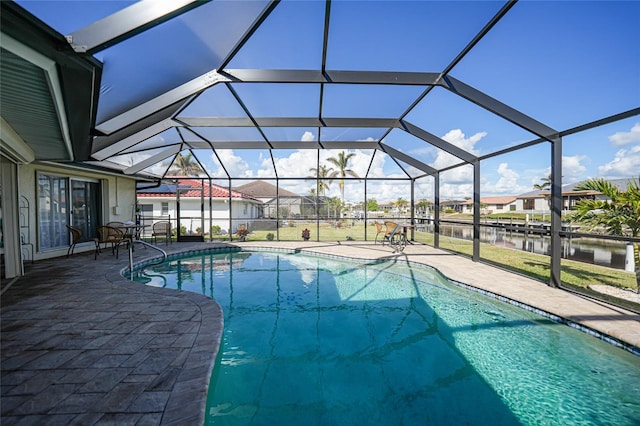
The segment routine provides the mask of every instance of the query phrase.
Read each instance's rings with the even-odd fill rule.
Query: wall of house
[[[209,201],[205,197],[204,215],[205,219],[204,226],[205,233],[209,233],[212,226],[217,225],[224,231],[229,230],[229,208],[228,199],[213,198],[210,215],[209,210]],[[181,225],[191,232],[195,233],[197,228],[202,227],[201,214],[201,199],[181,197],[180,206]],[[149,213],[145,212],[144,224],[151,224],[156,221],[164,219],[161,215],[161,206],[163,202],[168,202],[168,211],[173,227],[177,227],[177,210],[175,198],[165,197],[140,197],[137,202],[141,205],[152,205],[152,219],[148,218]],[[259,216],[259,207],[255,202],[235,199],[232,202],[232,213],[233,217],[232,234],[240,224],[248,224]]]
[[[110,221],[126,221],[132,219],[135,206],[135,180],[126,177],[122,177],[81,170],[76,168],[33,163],[18,166],[19,192],[18,196],[24,196],[28,202],[28,208],[21,210],[21,232],[26,243],[33,245],[33,259],[38,260],[66,255],[68,246],[49,249],[41,249],[38,238],[39,225],[38,220],[38,203],[37,174],[42,173],[67,178],[99,182],[102,190],[102,220],[104,224]],[[95,247],[92,243],[78,244],[73,252],[93,251]],[[22,247],[26,258],[30,259],[31,255],[30,251],[31,247]],[[72,219],[69,217],[70,224]]]

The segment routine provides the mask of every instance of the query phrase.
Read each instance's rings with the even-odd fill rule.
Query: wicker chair
[[[152,236],[154,240],[154,244],[158,243],[157,242],[157,237],[165,237],[165,244],[171,241],[171,223],[168,221],[160,221],[154,223],[152,227]]]
[[[385,221],[385,227],[386,225],[384,240],[382,241],[390,242],[391,235],[397,226],[396,222],[390,221]]]
[[[383,224],[377,221],[375,221],[376,230],[376,234],[374,243],[376,243],[377,245],[378,239],[380,234],[383,234],[383,236],[380,243],[384,244],[386,239],[386,229],[383,228]]]
[[[128,245],[132,243],[131,238],[126,236],[124,232],[120,229],[109,226],[102,226],[98,228],[99,237],[97,245],[96,256],[100,251],[100,244],[111,245],[113,255],[114,253],[117,259],[120,245],[124,244]]]
[[[98,238],[93,237],[85,238],[82,233],[80,229],[69,225],[65,225],[69,231],[71,235],[71,244],[69,248],[67,254],[67,258],[74,252],[75,246],[79,243],[90,242],[94,242],[96,249],[96,254],[99,247],[98,242]]]

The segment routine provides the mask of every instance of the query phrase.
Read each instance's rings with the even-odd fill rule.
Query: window
[[[509,210],[512,211],[516,211],[516,205],[513,204],[509,206]]]
[[[244,206],[243,213],[245,215],[247,215],[248,211],[248,205],[245,202]]]
[[[496,204],[496,210],[503,210],[504,206],[503,204]]]
[[[161,215],[164,216],[168,216],[169,214],[169,207],[168,202],[161,202]]]
[[[535,208],[535,199],[524,199],[523,202],[523,209],[526,210],[534,210]]]

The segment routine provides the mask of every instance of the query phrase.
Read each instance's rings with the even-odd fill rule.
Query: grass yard
[[[531,277],[546,283],[550,276],[550,261],[548,256],[541,255],[507,248],[498,247],[481,243],[480,254],[482,260],[502,268]],[[622,288],[637,289],[634,275],[624,271],[581,262],[562,259],[561,264],[561,277],[564,285],[586,289],[591,284],[603,284]],[[321,223],[319,229],[320,241],[345,241],[351,239],[362,242],[365,238],[365,230],[364,223],[347,221],[346,226],[338,227],[329,222]],[[317,241],[318,229],[316,223],[298,223],[294,226],[281,227],[279,231],[279,238],[283,241],[301,240],[302,229],[308,228],[311,233],[311,241]],[[466,255],[471,257],[473,247],[471,241],[453,238],[445,236],[440,236],[440,248]],[[267,234],[272,233],[277,240],[276,231],[254,231],[247,237],[247,241],[263,241],[267,239]],[[421,232],[415,232],[415,241],[433,246],[433,234]],[[373,224],[367,226],[366,232],[368,241],[374,241],[376,234],[376,228]]]

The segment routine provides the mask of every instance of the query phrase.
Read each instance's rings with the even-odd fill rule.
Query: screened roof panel
[[[162,147],[174,144],[182,143],[182,139],[174,127],[154,136],[134,145],[127,149],[122,152],[124,153],[128,153],[140,151]]]
[[[640,43],[640,2],[613,1],[609,2],[548,2],[526,1],[517,3],[511,10],[452,71],[452,75],[544,123],[559,130],[563,130],[640,106],[640,51],[638,47]]]
[[[438,151],[437,148],[410,134],[400,129],[393,129],[383,140],[384,143],[424,163],[429,164],[434,160]]]
[[[357,117],[384,118],[397,117],[407,110],[413,101],[418,98],[425,88],[420,86],[380,85],[369,85],[338,84],[334,85],[326,85],[324,91],[322,117]]]
[[[312,127],[300,128],[302,127],[261,127],[261,129],[270,141],[279,141],[302,142],[318,141],[318,128]]]
[[[373,178],[408,178],[485,158],[482,169],[483,186],[497,188],[502,177],[519,175],[514,188],[527,187],[536,176],[547,176],[550,143],[545,142],[517,151],[518,145],[543,137],[555,141],[561,131],[605,118],[592,130],[575,135],[563,133],[563,179],[629,172],[638,169],[640,100],[639,2],[543,2],[317,1],[218,1],[189,3],[181,1],[182,9],[147,21],[129,12],[141,4],[106,2],[23,2],[63,33],[82,34],[111,19],[127,15],[131,29],[97,45],[89,52],[104,63],[96,122],[92,149],[93,159],[104,160],[130,174],[142,167],[151,171],[149,162],[191,147],[211,174],[246,179],[263,176],[305,180],[320,154],[320,164],[341,152],[356,153],[350,166],[360,174]],[[468,165],[441,175],[443,197],[468,193],[473,177]],[[132,167],[123,153],[148,156]],[[606,126],[612,113],[627,119]],[[94,38],[110,32],[105,27],[90,36]]]
[[[226,85],[222,84],[216,84],[201,93],[178,114],[176,118],[185,117],[246,117],[246,114],[237,100],[230,91]]]
[[[96,57],[104,62],[101,92],[98,113],[98,122],[109,119],[131,108],[156,97],[218,67],[254,20],[259,16],[267,3],[256,1],[224,2],[212,1],[157,26],[149,29],[116,45],[98,53]]]
[[[133,1],[108,0],[104,1],[70,1],[58,2],[23,0],[16,0],[18,4],[38,17],[50,26],[62,34],[67,35],[94,22],[104,18],[137,2]],[[52,3],[56,4],[52,8]]]
[[[364,127],[360,128],[338,127],[324,127],[320,129],[321,141],[341,141],[364,142],[378,141],[389,128],[370,128]]]
[[[331,2],[331,17],[327,58],[327,69],[342,70],[427,71],[437,72],[443,70],[457,54],[501,7],[501,2],[392,1],[375,1],[364,3],[355,1]]]
[[[237,142],[260,141],[264,141],[264,139],[256,127],[190,127],[198,136],[212,142],[215,141],[233,141]],[[185,131],[185,135],[193,133],[187,130]],[[196,138],[188,140],[197,140],[200,138]]]
[[[317,69],[321,68],[323,40],[324,12],[325,8],[324,2],[314,1],[281,1],[268,18],[250,38],[239,53],[230,61],[229,68],[276,69]]]
[[[406,120],[439,137],[451,142],[455,141],[456,145],[471,153],[485,154],[539,138],[534,134],[516,125],[442,88],[436,87],[406,116]],[[455,117],[451,115],[450,111],[456,111]]]
[[[230,85],[238,94],[253,117],[317,117],[319,109],[320,89],[320,85],[316,84],[263,83],[234,83]]]

